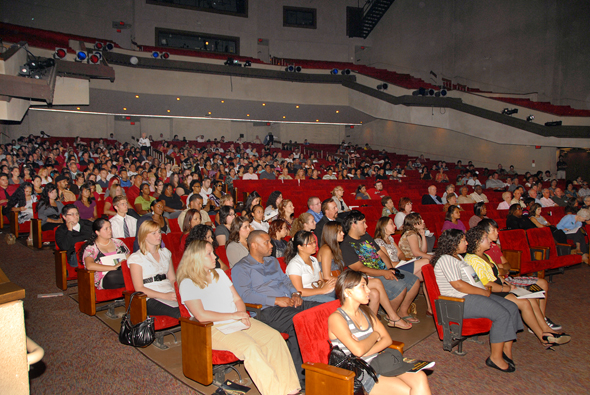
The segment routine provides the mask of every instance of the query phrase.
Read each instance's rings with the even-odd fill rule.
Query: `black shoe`
[[[500,368],[488,357],[485,362],[487,366],[498,370],[504,372],[511,373],[515,371],[515,367],[510,365],[510,363],[507,369],[502,369]]]
[[[513,360],[508,357],[507,356],[503,351],[502,357],[503,355],[503,359],[512,367],[515,368],[515,364]]]
[[[545,317],[545,321],[548,326],[553,330],[558,331],[562,329],[562,326],[553,322],[547,317]]]

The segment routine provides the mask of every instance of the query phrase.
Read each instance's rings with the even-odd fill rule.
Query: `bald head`
[[[433,196],[436,195],[437,190],[436,186],[432,185],[428,187],[428,193]]]
[[[253,230],[255,231],[251,231],[247,239],[248,248],[252,250],[252,244],[257,243],[259,243],[264,237],[264,235],[268,236],[269,235],[265,232],[261,230]]]

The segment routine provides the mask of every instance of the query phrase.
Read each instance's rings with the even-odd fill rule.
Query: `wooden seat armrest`
[[[33,241],[33,246],[38,249],[41,249],[43,244],[42,235],[42,222],[41,220],[37,218],[33,218],[32,220],[31,218],[32,235]]]
[[[261,304],[245,303],[246,309],[248,312],[253,313],[251,312],[258,313],[261,311],[262,307],[262,305]]]
[[[556,243],[558,242],[554,243],[557,245],[555,246],[571,247],[573,247],[569,244],[565,243],[566,244],[562,243]]]
[[[68,266],[67,257],[67,251],[59,250],[54,251],[55,261],[56,286],[60,289],[64,291],[67,289],[67,264]]]
[[[138,293],[133,297],[131,309],[130,307],[129,312],[132,324],[135,325],[146,320],[147,318],[147,295],[143,293]],[[124,291],[123,293],[125,300],[125,307],[127,308],[133,292],[129,291]]]
[[[180,317],[181,329],[182,364],[184,375],[188,378],[206,386],[211,384],[213,380],[212,347],[211,328],[214,322],[200,322],[194,317],[188,318]]]
[[[438,299],[443,300],[458,302],[463,303],[464,301],[464,299],[463,298],[459,298],[444,296],[439,296]]]
[[[352,371],[321,363],[303,363],[302,366],[305,370],[306,385],[305,392],[308,395],[323,395],[327,393],[342,394],[352,394],[354,385],[354,374]]]
[[[393,341],[392,342],[392,343],[388,348],[396,349],[397,350],[401,353],[403,354],[404,351],[403,350],[405,345],[403,342]]]
[[[76,270],[78,278],[78,298],[79,308],[82,313],[92,316],[96,315],[96,291],[94,281],[94,277],[95,271],[93,271],[78,267]]]
[[[18,211],[9,211],[8,216],[10,224],[10,233],[14,234],[17,238],[19,235]]]
[[[196,325],[200,327],[211,327],[215,324],[211,321],[205,321],[203,322],[199,321],[194,317],[186,318],[188,317],[182,317],[181,316],[180,321],[186,323],[190,325]]]

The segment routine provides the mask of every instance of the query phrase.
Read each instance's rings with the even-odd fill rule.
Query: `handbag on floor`
[[[129,312],[134,295],[141,293],[139,292],[134,292],[131,296],[127,310],[122,319],[121,323],[121,327],[119,335],[119,340],[121,344],[137,347],[146,347],[150,345],[154,342],[155,338],[154,317],[149,317],[144,321],[135,325],[132,325]]]

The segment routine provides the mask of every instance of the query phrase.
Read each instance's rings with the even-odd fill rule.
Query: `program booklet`
[[[485,287],[472,267],[468,265],[460,267],[466,275],[467,278],[470,285],[483,289],[485,289]]]
[[[407,372],[410,373],[416,373],[422,370],[434,368],[435,362],[433,361],[426,361],[415,359],[407,358],[403,358],[403,361],[409,364],[413,364],[414,366]]]
[[[545,291],[535,284],[533,284],[530,288],[529,286],[530,291],[523,288],[518,287],[511,291],[509,292],[517,296],[518,299],[539,298],[545,298]],[[537,287],[540,290],[536,290]]]

